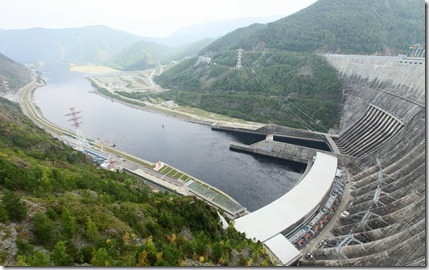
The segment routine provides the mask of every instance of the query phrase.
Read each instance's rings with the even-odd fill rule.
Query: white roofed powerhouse
[[[272,203],[256,211],[235,220],[234,225],[237,230],[246,234],[246,237],[263,242],[268,246],[273,241],[268,241],[273,238],[290,227],[298,225],[299,221],[311,214],[319,207],[329,192],[336,175],[337,169],[337,158],[333,156],[319,152],[317,152],[315,161],[312,167],[308,173],[293,189]]]

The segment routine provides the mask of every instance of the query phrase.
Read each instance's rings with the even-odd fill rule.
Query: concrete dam
[[[247,236],[264,243],[281,265],[324,266],[426,266],[426,204],[425,135],[426,131],[425,86],[425,62],[423,58],[408,58],[350,55],[324,55],[335,68],[343,81],[343,106],[339,128],[326,134],[271,125],[252,130],[215,126],[211,129],[255,134],[265,139],[252,144],[231,143],[229,149],[295,161],[307,164],[307,170],[300,183],[280,199],[263,208],[235,221],[236,228]],[[307,210],[303,209],[307,199],[318,180],[320,189],[328,187],[330,191],[323,191]],[[310,147],[288,142],[290,138],[325,143],[328,149]],[[293,220],[287,217],[293,211],[302,211]],[[296,190],[301,190],[300,195],[295,196]],[[329,157],[337,158],[329,163]],[[266,228],[272,226],[271,231]]]
[[[401,59],[394,57],[359,56],[343,55],[326,55],[327,60],[336,68],[344,83],[344,104],[340,127],[338,134],[332,137],[342,155],[354,157],[346,166],[350,183],[350,198],[342,198],[346,202],[345,213],[339,219],[330,221],[335,223],[330,231],[330,235],[317,240],[318,245],[308,250],[308,255],[301,258],[297,264],[307,266],[426,266],[426,202],[425,137],[426,129],[425,114],[425,59]]]

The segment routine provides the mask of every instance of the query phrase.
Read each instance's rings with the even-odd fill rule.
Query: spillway
[[[342,154],[356,158],[347,167],[351,187],[346,209],[349,215],[334,221],[332,235],[317,240],[320,244],[310,250],[311,258],[302,257],[298,264],[306,266],[425,266],[426,256],[425,218],[426,214],[425,191],[426,186],[425,151],[426,116],[425,101],[425,59],[402,59],[393,57],[360,56],[346,55],[326,55],[327,60],[336,68],[344,83],[344,96],[345,102],[340,127],[334,139]]]

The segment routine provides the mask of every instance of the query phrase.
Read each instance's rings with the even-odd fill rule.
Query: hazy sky
[[[63,28],[102,24],[113,28],[144,36],[157,37],[165,37],[180,28],[195,24],[199,24],[207,21],[224,20],[247,17],[264,17],[278,15],[289,15],[316,2],[316,0],[0,0],[0,28],[8,29],[20,29],[37,27],[52,28]]]

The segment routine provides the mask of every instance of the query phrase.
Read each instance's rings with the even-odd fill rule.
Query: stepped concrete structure
[[[344,105],[339,129],[325,134],[270,125],[253,130],[234,129],[214,125],[213,129],[255,134],[259,136],[266,136],[265,140],[249,145],[231,142],[230,149],[299,162],[308,164],[303,177],[293,189],[276,201],[246,216],[234,220],[236,229],[255,241],[262,241],[276,265],[330,266],[426,266],[426,154],[425,61],[421,58],[388,57],[351,55],[325,55],[326,59],[336,68],[344,83],[343,96]],[[274,140],[279,136],[309,140],[315,142],[321,141],[329,145],[329,151]],[[307,203],[307,197],[311,197],[312,203]],[[330,166],[328,160],[334,161]]]
[[[350,185],[349,196],[343,196],[343,200],[346,204],[345,211],[338,220],[331,220],[332,226],[328,234],[314,239],[318,244],[307,249],[308,253],[299,260],[298,265],[309,266],[426,266],[426,153],[425,63],[424,59],[403,59],[392,57],[358,56],[346,55],[326,55],[327,60],[337,69],[344,82],[344,94],[345,102],[338,136],[332,136],[342,154],[357,157],[346,169]]]

